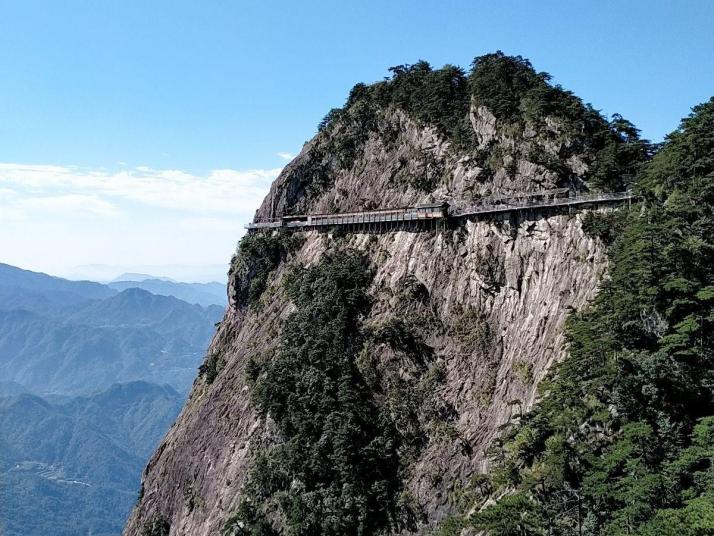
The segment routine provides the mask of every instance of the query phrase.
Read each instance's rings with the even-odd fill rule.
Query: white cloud
[[[293,153],[285,152],[279,152],[275,154],[282,159],[288,161],[293,159],[295,155],[291,154]]]
[[[200,173],[171,169],[156,170],[145,166],[138,168],[119,167],[114,171],[67,166],[0,163],[0,261],[51,273],[64,273],[72,266],[88,264],[139,265],[179,264],[184,265],[223,264],[227,262],[244,231],[243,224],[250,221],[281,169],[218,169]]]
[[[211,232],[219,230],[236,233],[241,231],[247,221],[239,221],[235,219],[224,217],[190,217],[176,221],[183,229],[195,231],[204,231]]]
[[[51,197],[35,197],[21,200],[15,208],[21,211],[25,210],[31,215],[36,212],[40,212],[61,215],[69,213],[86,213],[94,215],[107,216],[113,216],[119,212],[116,206],[94,195],[68,194]]]
[[[108,213],[108,206],[127,201],[154,207],[199,213],[214,213],[233,214],[255,210],[272,182],[277,176],[282,168],[241,170],[221,169],[199,175],[178,170],[155,170],[145,166],[113,172],[65,166],[31,165],[0,163],[0,191],[10,191],[24,198],[40,198],[49,203],[48,199],[54,197],[58,198],[55,204],[65,204],[78,198],[70,196],[92,196],[95,210],[103,202],[103,212]],[[0,197],[0,203],[8,200]]]

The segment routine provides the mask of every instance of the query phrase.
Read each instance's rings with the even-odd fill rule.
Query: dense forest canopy
[[[275,421],[280,442],[263,448],[259,453],[237,512],[225,527],[225,534],[240,535],[277,535],[269,521],[277,516],[283,519],[289,534],[341,535],[375,534],[394,523],[397,512],[397,497],[400,490],[398,449],[399,441],[395,427],[387,411],[376,403],[356,363],[356,359],[363,346],[365,335],[360,322],[371,304],[366,290],[372,276],[365,258],[356,252],[339,250],[325,255],[318,265],[293,271],[285,283],[285,290],[297,308],[287,320],[281,334],[281,349],[270,359],[253,358],[247,367],[255,405],[264,417],[268,415]]]

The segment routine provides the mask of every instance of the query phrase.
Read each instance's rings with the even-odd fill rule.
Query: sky
[[[426,60],[436,67],[449,63],[468,67],[475,56],[497,50],[529,57],[534,66],[608,115],[618,112],[635,123],[646,137],[659,142],[693,106],[714,95],[714,2],[709,0],[545,1],[363,0],[359,2],[314,1],[124,0],[0,0],[0,262],[60,275],[91,278],[97,265],[105,265],[101,274],[141,269],[168,272],[179,265],[183,279],[221,278],[239,237],[278,172],[315,133],[317,124],[330,108],[341,106],[354,83],[382,80],[390,66]]]

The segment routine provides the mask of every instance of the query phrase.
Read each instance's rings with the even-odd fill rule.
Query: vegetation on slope
[[[333,110],[319,127],[324,137],[317,160],[308,166],[326,187],[329,166],[350,167],[371,134],[376,133],[385,144],[394,143],[399,135],[385,119],[384,110],[400,110],[452,140],[458,151],[476,150],[468,115],[472,103],[483,105],[514,132],[556,119],[566,145],[559,159],[586,155],[590,187],[616,190],[629,185],[628,175],[638,173],[638,190],[644,202],[627,213],[586,218],[585,228],[610,246],[611,274],[590,309],[572,318],[568,324],[569,356],[544,382],[538,407],[513,425],[493,451],[496,469],[488,478],[477,477],[460,492],[459,503],[473,513],[448,519],[441,527],[441,534],[459,534],[465,525],[495,535],[713,534],[714,530],[714,378],[712,342],[714,291],[713,224],[714,178],[714,101],[698,107],[647,165],[650,148],[632,125],[617,115],[610,122],[520,58],[498,53],[476,58],[469,74],[452,66],[434,72],[425,62],[393,68],[391,79],[370,86],[356,85],[343,109]],[[365,290],[370,278],[363,258],[343,251],[288,279],[286,291],[297,308],[284,325],[281,348],[273,357],[253,359],[249,367],[254,402],[279,439],[256,450],[256,460],[237,510],[225,527],[225,534],[374,534],[400,525],[400,422],[374,401],[370,386],[356,362],[368,338],[360,322],[370,306]],[[242,243],[238,267],[247,272],[236,292],[240,306],[258,303],[270,274],[291,250],[279,235],[255,235]],[[428,182],[412,185],[425,189],[434,185]],[[532,371],[518,370],[526,378]]]
[[[241,271],[243,276],[235,279],[236,283],[244,285],[234,289],[235,293],[236,305],[240,307],[255,304],[261,296],[266,288],[269,275],[289,253],[298,247],[301,242],[299,237],[293,234],[277,232],[279,233],[256,233],[244,235],[238,245],[238,251],[232,262],[231,271]]]
[[[273,527],[277,519],[287,534],[316,535],[373,534],[395,523],[400,485],[399,481],[398,436],[389,415],[376,403],[355,361],[366,339],[360,322],[370,307],[366,289],[372,277],[365,259],[355,252],[342,251],[326,254],[318,265],[294,271],[286,280],[286,292],[297,308],[283,326],[280,350],[271,358],[251,361],[248,371],[254,402],[262,415],[274,422],[279,441],[260,450],[236,513],[226,526],[223,533],[237,535],[264,535],[277,534]]]
[[[239,242],[236,255],[232,259],[229,278],[234,286],[233,291],[236,307],[258,307],[262,296],[267,287],[269,277],[282,261],[302,243],[301,238],[294,234],[279,232],[274,233],[260,233],[246,234]],[[199,368],[199,376],[203,377],[209,385],[213,382],[225,364],[223,356],[219,353],[209,353]],[[236,272],[240,274],[237,278],[231,276]]]
[[[79,534],[118,535],[136,499],[142,469],[163,435],[180,411],[184,397],[169,387],[140,382],[113,385],[107,390],[92,395],[51,401],[27,394],[14,397],[0,397],[0,523],[3,536],[75,536]]]
[[[478,512],[468,518],[453,518],[443,525],[442,534],[457,534],[465,524],[495,535],[701,535],[714,533],[714,202],[714,98],[696,109],[668,139],[638,180],[644,203],[619,218],[611,218],[590,227],[615,238],[610,248],[611,274],[590,309],[572,318],[568,326],[569,356],[541,387],[542,398],[534,410],[514,425],[495,452],[496,469],[487,483],[480,479],[469,491]],[[496,503],[478,510],[487,496],[501,497]],[[608,221],[615,229],[603,228]]]
[[[324,152],[336,159],[340,168],[350,169],[371,134],[377,135],[388,148],[396,141],[399,133],[389,121],[385,121],[385,111],[400,110],[423,125],[435,127],[440,134],[450,140],[456,151],[475,155],[484,166],[492,159],[497,159],[499,148],[491,144],[481,147],[477,142],[469,114],[472,106],[484,106],[497,118],[499,130],[522,138],[526,129],[545,137],[541,143],[557,141],[563,144],[558,155],[548,155],[540,148],[527,157],[566,178],[569,173],[567,160],[574,155],[584,156],[588,169],[584,178],[592,188],[608,190],[623,190],[648,156],[649,147],[632,124],[615,113],[610,122],[599,112],[568,91],[550,83],[550,74],[535,71],[529,61],[519,56],[507,56],[500,51],[475,58],[468,74],[461,68],[451,65],[435,70],[425,61],[392,67],[390,79],[370,85],[358,84],[352,89],[344,107],[332,110],[321,122],[319,129],[324,135]],[[432,190],[440,176],[433,173],[429,180],[420,180],[412,186],[425,190]],[[325,159],[319,159],[321,164],[320,184],[329,186],[329,175],[324,165]],[[548,121],[558,127],[545,128]]]

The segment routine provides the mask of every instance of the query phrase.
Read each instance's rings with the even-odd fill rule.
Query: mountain
[[[22,536],[94,534],[116,535],[137,496],[141,470],[146,460],[178,413],[184,398],[170,387],[140,382],[113,385],[105,391],[88,396],[70,398],[60,403],[52,403],[30,394],[0,398],[0,478],[3,483],[0,493],[0,525],[7,536]]]
[[[5,264],[0,264],[0,309],[6,310],[15,309],[50,309],[55,312],[90,300],[106,298],[115,295],[117,291],[99,283],[87,281],[71,281],[41,273],[25,270]]]
[[[0,288],[8,287],[40,293],[59,293],[63,295],[80,297],[84,299],[102,299],[117,293],[102,284],[89,281],[71,281],[42,273],[25,270],[5,264],[0,263]]]
[[[589,233],[608,244],[609,273],[599,293],[584,313],[571,317],[567,331],[570,352],[549,374],[541,398],[529,414],[506,429],[491,472],[489,498],[473,494],[469,508],[483,508],[475,516],[458,510],[450,521],[452,526],[485,530],[496,535],[527,523],[531,534],[545,534],[557,526],[556,534],[636,534],[640,536],[714,534],[714,258],[714,97],[692,109],[638,175],[635,187],[641,202],[632,212],[592,215],[588,222]]]
[[[534,463],[533,480],[541,461],[526,457],[502,473],[483,474],[499,460],[502,435],[534,407],[555,363],[567,363],[570,318],[587,310],[607,277],[608,237],[595,232],[605,219],[628,213],[626,204],[515,210],[482,215],[468,209],[496,202],[493,195],[552,195],[557,188],[576,194],[623,191],[631,187],[653,151],[631,123],[616,115],[610,120],[533,68],[527,60],[498,53],[476,58],[469,73],[453,65],[434,70],[425,62],[394,67],[388,80],[352,88],[344,107],[330,111],[298,156],[284,168],[256,213],[256,222],[300,214],[328,214],[446,202],[454,213],[471,213],[432,227],[381,226],[250,233],[241,240],[229,272],[229,304],[181,415],[149,462],[143,479],[143,496],[134,509],[123,534],[139,536],[162,526],[163,533],[201,535],[354,534],[477,534],[468,514],[509,496],[508,477],[527,463]],[[514,521],[491,534],[553,534],[557,527],[529,532],[530,510],[521,502],[512,506]],[[539,429],[511,443],[510,452],[541,448]],[[579,428],[561,429],[554,458],[567,454],[567,441]],[[566,486],[553,498],[572,510],[574,500]],[[657,328],[659,316],[645,314],[642,319]],[[595,435],[605,432],[594,423],[584,424]],[[551,478],[570,474],[567,466]],[[538,515],[547,520],[548,506]]]
[[[214,331],[214,325],[222,316],[223,308],[218,306],[203,307],[189,304],[179,299],[169,296],[155,295],[142,289],[130,288],[105,300],[88,302],[74,311],[67,319],[72,323],[97,327],[138,328],[149,329],[163,336],[170,336],[173,340],[191,347],[198,345],[203,347]]]
[[[142,379],[157,382],[167,382],[180,391],[185,391],[193,380],[196,368],[223,310],[215,305],[207,309],[186,303],[172,297],[156,296],[139,289],[129,289],[104,300],[91,300],[65,310],[61,317],[19,309],[0,311],[0,375],[36,393],[74,394],[85,393],[107,387],[115,382]]]
[[[121,291],[97,283],[69,281],[0,264],[0,388],[0,533],[11,535],[56,535],[92,534],[117,535],[139,491],[140,473],[147,459],[176,416],[224,308],[214,305],[204,307],[132,287]]]
[[[158,295],[171,296],[178,298],[189,303],[201,305],[205,307],[216,305],[224,307],[227,303],[226,289],[224,284],[214,282],[210,283],[179,283],[163,279],[150,278],[141,280],[128,279],[107,283],[109,287],[119,291],[131,288],[139,288]]]
[[[187,282],[199,282],[203,283],[214,281],[225,282],[227,266],[223,264],[185,265],[166,264],[162,265],[141,265],[125,266],[94,264],[73,267],[61,275],[70,279],[76,280],[78,279],[105,282],[114,281],[118,278],[136,280],[151,279],[156,278]],[[161,274],[160,278],[148,274]]]
[[[143,281],[146,280],[154,280],[170,282],[176,282],[170,278],[164,277],[152,276],[148,274],[126,272],[121,274],[110,281],[110,283],[121,282]]]
[[[69,281],[2,265],[0,272],[0,374],[4,381],[13,382],[36,394],[75,395],[107,388],[113,383],[140,380],[170,384],[180,392],[185,392],[193,381],[198,364],[223,313],[223,308],[215,305],[204,307],[190,304],[173,297],[155,295],[143,290],[132,288],[119,292],[101,284]]]
[[[0,397],[11,396],[22,394],[27,392],[27,390],[19,384],[15,382],[9,381],[0,381]]]

